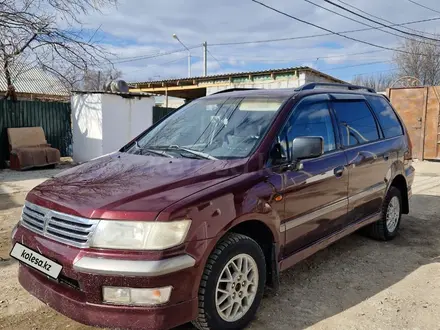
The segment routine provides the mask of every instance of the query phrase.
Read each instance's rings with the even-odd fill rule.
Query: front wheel
[[[255,240],[240,234],[228,233],[219,243],[208,259],[202,278],[199,290],[199,314],[197,320],[193,322],[196,327],[201,330],[242,329],[251,321],[255,314],[262,298],[266,277],[266,270],[265,257],[261,248]]]

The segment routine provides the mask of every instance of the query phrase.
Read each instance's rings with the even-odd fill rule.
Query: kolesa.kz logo
[[[31,253],[27,253],[26,250],[23,250],[21,254],[21,257],[29,261],[34,264],[44,268],[48,271],[50,271],[51,265],[47,263],[47,261],[40,260],[39,258],[34,256],[32,252]]]

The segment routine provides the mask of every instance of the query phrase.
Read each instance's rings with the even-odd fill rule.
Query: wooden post
[[[425,90],[425,99],[424,106],[422,114],[422,118],[421,137],[421,149],[420,147],[421,153],[421,158],[422,162],[424,159],[425,141],[426,121],[427,108],[428,104],[428,99],[429,87],[426,87]]]
[[[165,107],[168,108],[168,89],[166,86],[165,93]]]

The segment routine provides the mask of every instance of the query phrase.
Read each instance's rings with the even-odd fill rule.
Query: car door
[[[281,230],[285,232],[285,242],[284,255],[287,256],[341,228],[345,220],[347,211],[348,173],[345,168],[347,161],[344,152],[338,148],[338,139],[334,128],[335,124],[328,107],[328,95],[321,94],[306,97],[297,104],[279,137],[280,141],[285,141],[284,148],[288,148],[293,139],[300,136],[321,136],[324,140],[324,153],[321,157],[301,161],[300,169],[294,169],[286,170],[283,174],[283,194],[285,206],[284,215]]]
[[[334,112],[338,122],[341,143],[345,151],[348,162],[349,185],[348,189],[349,213],[349,222],[357,221],[379,211],[381,206],[386,186],[385,181],[390,162],[390,151],[381,139],[382,135],[376,120],[363,95],[343,94],[332,94],[331,106]]]

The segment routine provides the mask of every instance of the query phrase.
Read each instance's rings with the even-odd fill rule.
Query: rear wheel
[[[266,270],[265,257],[261,248],[254,240],[242,234],[228,233],[219,243],[208,259],[199,289],[199,316],[193,323],[200,330],[242,329],[251,321],[254,316],[262,298],[266,277]]]
[[[393,186],[389,190],[384,200],[382,207],[381,215],[381,219],[375,223],[371,224],[367,229],[368,233],[372,238],[385,241],[393,239],[397,235],[400,224],[402,212],[402,197],[400,190]]]

